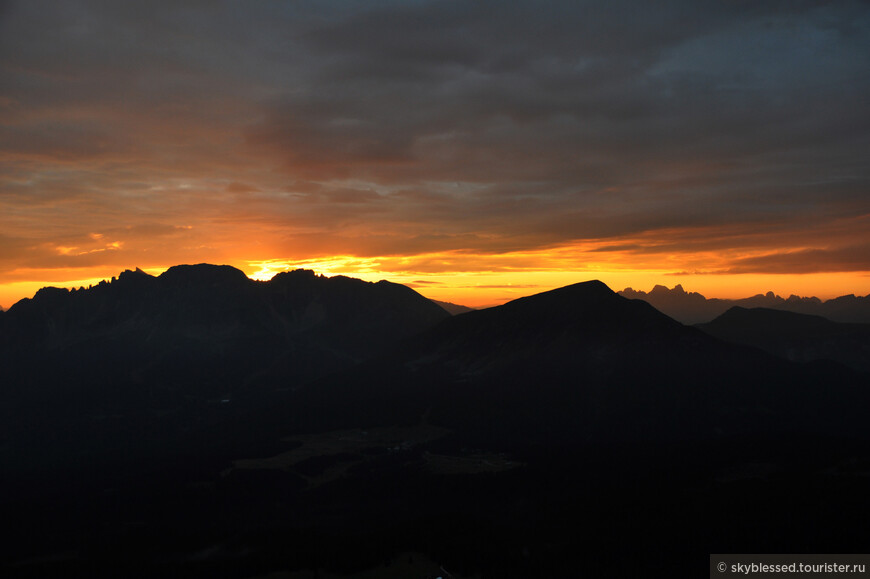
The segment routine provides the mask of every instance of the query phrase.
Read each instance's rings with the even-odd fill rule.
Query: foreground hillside
[[[307,374],[273,370],[248,382],[243,394],[212,400],[198,394],[268,348],[269,338],[239,355],[229,348],[219,374],[202,369],[203,353],[190,350],[206,336],[234,335],[232,329],[284,306],[278,300],[231,315],[233,301],[195,300],[178,307],[173,296],[155,310],[173,312],[152,322],[144,336],[164,336],[155,365],[169,359],[184,378],[172,386],[186,402],[118,416],[103,408],[116,391],[158,392],[167,374],[142,372],[130,383],[106,381],[99,392],[45,412],[45,395],[17,397],[18,408],[36,420],[4,434],[4,507],[19,533],[1,551],[8,570],[45,576],[87,572],[90,576],[128,574],[161,575],[251,577],[282,571],[340,574],[405,572],[422,576],[436,568],[454,577],[693,576],[704,572],[710,552],[859,552],[868,539],[870,430],[864,414],[870,400],[867,376],[837,365],[796,365],[753,348],[728,344],[669,318],[642,301],[621,298],[600,282],[588,281],[499,306],[427,322],[412,336],[409,326],[372,327],[389,316],[345,315],[339,332],[302,324],[305,315],[283,317],[297,331],[283,352],[271,349],[272,368],[291,368],[307,359],[301,350],[322,356]],[[83,324],[59,301],[41,331],[27,336],[4,329],[5,340],[44,344],[43,360],[53,359],[53,336],[77,335]],[[380,313],[418,302],[411,293],[393,288],[379,300]],[[371,284],[344,279],[350,290],[342,304],[369,304]],[[298,273],[287,277],[280,295],[297,296],[317,281]],[[369,335],[395,338],[375,355],[358,353]],[[325,297],[304,310],[320,320],[338,319]],[[28,392],[60,392],[60,386],[21,378],[16,387]],[[112,317],[127,332],[137,324]],[[34,455],[25,460],[17,452],[29,449]]]

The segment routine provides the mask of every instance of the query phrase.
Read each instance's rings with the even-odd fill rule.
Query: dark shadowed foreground
[[[711,552],[863,552],[868,541],[870,450],[868,375],[831,361],[798,364],[746,346],[731,345],[666,317],[644,302],[620,297],[599,282],[587,282],[453,317],[406,287],[292,272],[265,284],[246,280],[231,268],[177,267],[157,278],[129,272],[115,282],[84,291],[45,290],[0,317],[3,350],[2,505],[8,527],[17,531],[2,547],[4,572],[42,576],[82,573],[92,576],[145,575],[275,577],[391,576],[518,577],[701,575]]]

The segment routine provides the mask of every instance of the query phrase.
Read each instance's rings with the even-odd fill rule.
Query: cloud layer
[[[103,1],[48,2],[30,0],[0,4],[0,283],[26,279],[35,270],[152,267],[199,261],[247,262],[337,256],[407,258],[441,271],[466,270],[471,260],[527,252],[573,253],[576,259],[558,262],[562,268],[594,258],[613,267],[720,273],[870,272],[870,105],[870,8],[865,2],[547,2],[383,1],[361,2],[153,2],[138,4]]]

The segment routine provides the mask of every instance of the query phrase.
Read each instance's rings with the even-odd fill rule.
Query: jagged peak
[[[279,278],[296,277],[313,278],[317,276],[314,270],[302,268],[296,268],[298,269],[289,270],[277,273],[272,279]]]
[[[275,286],[280,286],[290,284],[305,284],[320,279],[325,279],[323,275],[318,276],[314,270],[299,268],[298,269],[283,271],[278,273],[265,283]]]
[[[847,294],[833,299],[844,299],[853,300],[858,299],[856,295],[852,293],[853,294]]]
[[[122,280],[139,279],[150,278],[154,277],[137,267],[133,270],[129,269],[125,270],[118,275],[118,281]]]

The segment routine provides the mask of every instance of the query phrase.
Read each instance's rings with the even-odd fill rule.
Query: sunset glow
[[[258,281],[294,268],[407,284],[430,298],[481,307],[583,280],[600,279],[615,290],[679,284],[710,297],[743,297],[769,291],[825,298],[870,292],[870,119],[865,97],[870,92],[870,8],[861,2],[752,8],[740,3],[648,5],[628,2],[558,4],[544,11],[530,4],[423,2],[216,3],[211,9],[185,2],[114,6],[93,2],[60,5],[36,1],[5,3],[0,10],[0,302],[4,309],[44,286],[85,287],[136,267],[155,274],[180,263],[229,263]]]

